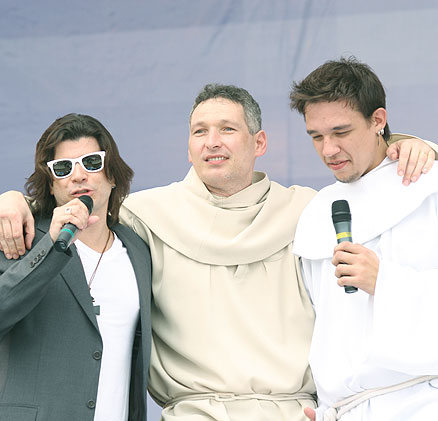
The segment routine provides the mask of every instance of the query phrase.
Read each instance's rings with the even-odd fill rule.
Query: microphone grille
[[[87,195],[83,195],[79,197],[79,201],[80,199],[86,206],[88,210],[89,214],[91,214],[93,206],[93,201],[91,197]]]
[[[349,205],[347,201],[345,200],[337,200],[332,203],[332,217],[333,223],[347,221],[351,221],[351,215]]]

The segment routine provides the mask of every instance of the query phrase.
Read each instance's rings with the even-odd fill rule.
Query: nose
[[[71,180],[75,182],[81,182],[87,179],[87,173],[82,167],[79,163],[75,163],[71,176]]]
[[[322,142],[322,153],[324,157],[330,157],[334,156],[340,152],[340,148],[337,144],[335,140],[328,136],[324,138]]]
[[[214,149],[220,147],[222,143],[221,141],[221,137],[217,130],[209,130],[208,134],[206,138],[205,145],[208,149]]]

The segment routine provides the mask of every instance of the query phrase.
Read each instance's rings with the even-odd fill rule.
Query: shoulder
[[[149,246],[131,229],[118,223],[111,227],[123,244],[126,249],[132,265],[138,279],[143,279],[150,283],[151,275],[151,255]]]
[[[119,223],[117,223],[110,228],[117,234],[117,235],[128,249],[135,247],[141,250],[142,249],[148,253],[149,253],[149,246],[143,241],[141,237],[137,234],[130,228]]]
[[[269,196],[270,200],[279,205],[283,205],[289,208],[292,207],[296,212],[300,213],[305,207],[314,197],[317,193],[315,190],[309,187],[304,187],[297,185],[293,185],[287,188],[281,185],[276,182],[272,181],[270,183],[270,189]]]
[[[305,197],[310,197],[310,198],[314,197],[317,193],[317,191],[312,188],[308,187],[301,186],[297,185],[293,185],[289,187],[289,190],[291,190],[295,192],[299,195]]]
[[[293,195],[293,200],[295,204],[295,205],[299,205],[299,206],[304,208],[317,194],[318,192],[315,190],[309,187],[305,187],[297,185],[293,185],[288,188],[288,189]]]
[[[182,182],[175,182],[168,185],[141,190],[136,192],[130,193],[123,203],[125,205],[137,204],[137,203],[151,200],[152,201],[162,197],[173,193],[177,189],[181,186]]]

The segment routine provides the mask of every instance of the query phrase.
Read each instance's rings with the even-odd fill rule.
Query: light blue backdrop
[[[352,54],[371,65],[384,83],[388,96],[389,123],[393,131],[413,133],[435,141],[434,122],[438,89],[438,57],[436,44],[438,39],[438,4],[425,0],[370,0],[363,2],[348,0],[164,0],[155,1],[79,0],[71,2],[56,0],[0,0],[0,191],[11,188],[22,189],[26,176],[32,172],[35,143],[55,118],[70,112],[88,113],[101,120],[116,138],[123,156],[136,172],[132,191],[165,184],[181,179],[189,168],[187,160],[188,115],[193,99],[204,84],[210,82],[232,83],[249,89],[263,109],[263,127],[268,132],[269,150],[258,162],[257,167],[268,172],[271,178],[285,185],[298,184],[319,188],[331,182],[331,176],[315,155],[301,117],[288,111],[288,95],[292,80],[298,80],[326,60]],[[158,420],[158,408],[151,407],[149,420]]]

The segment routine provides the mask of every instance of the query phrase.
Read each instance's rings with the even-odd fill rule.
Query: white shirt
[[[94,305],[100,306],[100,315],[96,316],[103,343],[103,348],[94,421],[124,421],[128,419],[129,391],[132,349],[135,331],[139,316],[139,299],[136,278],[126,249],[114,233],[114,241],[110,249],[105,252],[99,265],[92,283],[90,292],[95,301]],[[94,251],[79,240],[75,242],[84,270],[88,282],[95,269],[101,253]]]

